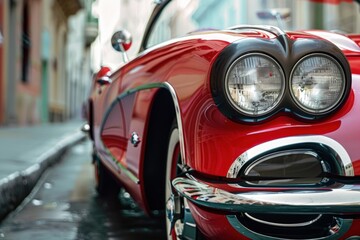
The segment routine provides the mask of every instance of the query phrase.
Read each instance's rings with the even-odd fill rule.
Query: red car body
[[[287,32],[283,36],[267,29],[247,27],[240,32],[229,30],[196,32],[145,50],[132,60],[110,75],[107,81],[94,84],[88,105],[88,121],[90,125],[90,135],[93,141],[95,161],[99,161],[111,175],[115,177],[145,211],[151,215],[164,211],[166,202],[164,190],[166,170],[166,159],[170,132],[175,120],[179,133],[179,144],[174,152],[182,157],[182,172],[173,177],[173,193],[187,203],[194,221],[191,236],[209,239],[310,239],[347,239],[360,235],[360,187],[358,183],[360,172],[359,126],[360,118],[360,35],[343,35],[322,31]],[[346,61],[344,69],[349,71],[349,89],[342,101],[331,113],[313,117],[309,113],[303,114],[292,110],[293,104],[289,107],[280,104],[279,109],[259,120],[249,116],[249,120],[226,115],[228,110],[221,110],[222,101],[216,89],[218,80],[213,80],[215,72],[222,72],[221,67],[228,66],[225,59],[234,59],[242,54],[232,51],[230,47],[255,38],[255,45],[247,45],[246,53],[266,50],[257,50],[257,42],[280,42],[283,37],[291,43],[292,52],[288,50],[286,44],[282,48],[289,52],[280,63],[288,79],[294,62],[307,54],[318,53],[332,54]],[[302,149],[304,145],[307,150],[314,148],[326,158],[326,150],[337,160],[343,171],[330,172],[323,178],[330,179],[333,184],[270,186],[247,184],[251,179],[230,172],[238,169],[237,163],[246,156],[253,161],[261,151],[272,152],[271,148],[289,152]],[[312,200],[311,195],[330,192],[329,198],[340,195],[345,197],[326,202],[319,202],[303,206],[304,211],[299,211],[299,204]],[[264,223],[260,220],[266,217],[255,215],[266,212],[275,215],[280,213],[281,225]],[[291,218],[303,217],[308,224],[286,226],[285,214]],[[315,226],[320,218],[323,222],[319,225],[328,229],[317,235],[308,235],[307,231],[317,231]],[[288,203],[282,197],[293,193],[295,197]],[[301,42],[312,42],[303,47],[294,46]],[[280,195],[269,201],[266,195]],[[167,214],[172,216],[175,210],[170,207]],[[234,53],[234,57],[225,58],[224,55]],[[247,210],[252,214],[244,216]],[[264,222],[274,222],[270,218]],[[229,198],[222,202],[221,197]],[[176,205],[177,200],[169,202]],[[107,77],[108,72],[100,75]],[[246,183],[238,186],[237,182]],[[95,81],[102,77],[96,76]]]

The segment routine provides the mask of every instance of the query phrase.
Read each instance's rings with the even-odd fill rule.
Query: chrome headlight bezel
[[[216,57],[212,65],[210,76],[210,89],[215,104],[220,112],[229,119],[235,122],[246,123],[260,123],[277,116],[285,116],[294,117],[299,120],[304,121],[317,121],[330,116],[339,112],[346,111],[347,108],[342,108],[351,98],[349,98],[351,92],[352,76],[350,65],[344,53],[336,46],[332,43],[323,39],[309,38],[301,38],[291,39],[286,35],[280,35],[275,38],[266,39],[258,38],[243,38],[236,42],[232,43],[221,51]],[[285,91],[279,102],[270,110],[261,114],[255,115],[240,111],[234,104],[229,97],[226,80],[229,70],[233,64],[244,56],[249,54],[262,54],[268,56],[276,61],[282,69],[285,77]],[[336,103],[323,111],[317,112],[308,111],[299,105],[291,94],[290,83],[293,69],[303,58],[312,55],[325,55],[337,62],[338,66],[342,71],[344,81],[344,85]]]
[[[239,114],[250,117],[260,117],[269,114],[277,108],[284,96],[286,85],[286,80],[284,72],[280,64],[272,57],[266,54],[256,52],[252,52],[238,57],[230,66],[227,70],[225,77],[224,89],[226,94],[225,95],[228,101],[228,103],[232,105],[232,108],[239,112]],[[237,97],[243,99],[241,106],[240,101],[236,102],[233,96],[235,94],[230,92],[230,80],[234,75],[239,74],[240,70],[236,70],[237,67],[250,68],[245,70],[249,72],[252,71],[252,76],[247,75],[243,77],[247,83],[237,83],[232,85],[239,85],[239,88],[243,89],[244,94],[240,94],[240,89],[233,90],[238,92]],[[258,76],[263,69],[253,68],[251,70],[251,66],[247,66],[246,62],[258,61],[262,64],[268,63],[268,66],[261,66],[266,70],[270,69],[277,73],[267,79],[264,77]],[[269,89],[269,85],[280,85],[278,89],[272,91],[261,88],[261,86],[267,85]],[[268,99],[275,97],[273,101],[266,101],[265,96],[268,95]],[[257,103],[249,101],[251,97],[257,99]],[[273,83],[263,83],[262,80],[273,81]],[[243,88],[253,88],[249,90]],[[277,79],[278,76],[281,79]],[[254,96],[248,96],[252,94]]]
[[[299,108],[306,113],[313,115],[323,115],[328,113],[337,108],[344,96],[346,89],[346,75],[344,70],[341,64],[333,57],[328,54],[322,53],[313,53],[305,56],[298,60],[291,70],[289,81],[289,91],[291,95],[292,99]],[[314,62],[315,61],[321,59],[322,61],[326,60],[333,65],[331,66],[337,68],[333,72],[334,78],[342,78],[340,79],[331,79],[334,81],[341,81],[339,89],[327,92],[328,95],[332,95],[336,94],[335,98],[331,103],[326,106],[320,107],[321,103],[325,102],[324,98],[326,98],[326,89],[322,90],[319,88],[315,89],[317,85],[326,85],[330,86],[327,88],[331,88],[330,84],[332,84],[329,78],[332,76],[326,75],[318,74],[317,78],[328,78],[321,80],[314,80],[313,76],[310,77],[310,80],[303,80],[309,82],[310,87],[302,86],[297,79],[296,83],[298,87],[295,91],[294,86],[294,82],[295,74],[298,68],[307,61],[311,61],[312,58]],[[317,75],[309,67],[309,71],[305,70],[306,74],[310,74]],[[311,102],[314,105],[316,102],[319,107],[311,106]],[[337,74],[339,76],[334,76]],[[318,81],[314,83],[313,81]],[[314,87],[310,85],[315,85]],[[302,96],[298,95],[301,94]]]

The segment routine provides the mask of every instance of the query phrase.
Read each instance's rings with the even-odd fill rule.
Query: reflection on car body
[[[98,193],[104,195],[116,192],[121,187],[125,188],[149,215],[162,215],[166,221],[166,234],[169,239],[353,239],[360,236],[360,155],[359,142],[360,130],[357,126],[360,121],[360,36],[355,34],[341,34],[320,30],[286,31],[283,26],[253,25],[238,25],[246,9],[263,10],[270,7],[282,9],[282,13],[259,14],[263,18],[274,18],[281,22],[281,16],[290,17],[290,12],[284,8],[310,8],[318,0],[288,1],[234,1],[190,1],[167,0],[158,1],[144,35],[139,55],[130,61],[125,52],[131,45],[131,36],[122,30],[114,34],[112,41],[114,48],[122,53],[125,64],[115,72],[105,67],[95,76],[92,93],[86,105],[90,136],[94,144],[94,162]],[[355,2],[344,0],[342,4],[357,6]],[[191,32],[178,37],[176,30]],[[207,15],[227,10],[227,14]],[[226,15],[226,21],[218,19]],[[197,29],[221,29],[193,31]]]

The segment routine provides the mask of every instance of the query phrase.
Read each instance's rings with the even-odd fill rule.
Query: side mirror
[[[124,62],[128,62],[129,61],[126,52],[131,46],[132,44],[132,37],[130,33],[128,31],[124,30],[120,30],[116,32],[115,32],[112,37],[111,40],[112,47],[117,51],[122,53]]]
[[[277,9],[271,9],[257,12],[257,16],[261,19],[266,20],[277,20],[279,27],[283,30],[284,28],[283,21],[291,17],[291,10],[287,8],[279,8]]]

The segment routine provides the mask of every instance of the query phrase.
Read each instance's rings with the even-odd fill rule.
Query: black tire
[[[97,192],[99,196],[104,197],[113,197],[117,198],[121,188],[109,171],[103,164],[100,159],[96,154],[93,154],[93,159],[95,178],[95,187]]]

